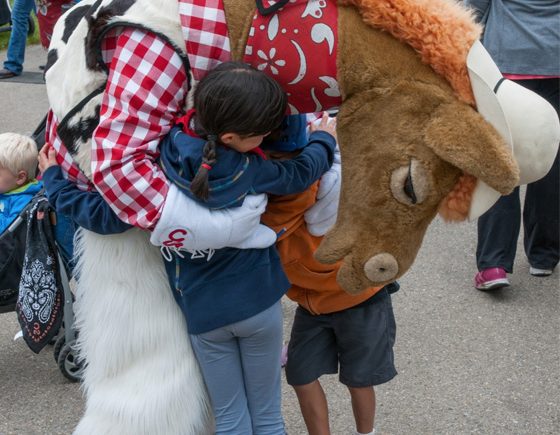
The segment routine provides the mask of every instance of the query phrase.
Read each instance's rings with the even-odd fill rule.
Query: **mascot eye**
[[[415,159],[411,159],[408,165],[400,167],[394,170],[391,176],[391,191],[394,197],[400,202],[407,205],[416,205],[422,203],[427,197],[430,186],[426,171],[421,162]]]
[[[414,187],[412,179],[412,159],[409,164],[409,168],[407,176],[405,180],[404,188],[403,189],[405,194],[409,197],[412,204],[416,204],[417,202],[417,198],[414,189]]]

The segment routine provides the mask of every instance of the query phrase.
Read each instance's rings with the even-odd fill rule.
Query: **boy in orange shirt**
[[[290,339],[286,369],[287,381],[295,390],[309,435],[330,434],[327,401],[319,380],[321,375],[337,373],[340,364],[339,381],[348,387],[356,423],[356,434],[374,434],[375,400],[374,386],[388,381],[396,375],[393,353],[396,329],[390,294],[398,290],[398,283],[393,283],[383,287],[372,287],[357,295],[351,295],[343,291],[335,279],[342,262],[326,266],[318,262],[312,256],[322,240],[309,232],[304,219],[305,212],[315,204],[319,185],[319,181],[304,193],[278,197],[270,195],[267,210],[262,219],[263,223],[281,233],[277,246],[286,273],[292,285],[287,294],[289,298],[298,303]],[[282,139],[274,142],[270,141],[262,146],[271,158],[289,158],[306,143],[305,130],[305,116],[288,117]]]

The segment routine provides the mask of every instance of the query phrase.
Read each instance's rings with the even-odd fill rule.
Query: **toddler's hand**
[[[44,173],[49,167],[58,165],[56,158],[56,152],[52,146],[47,142],[41,149],[38,156],[38,162],[39,160],[38,166],[41,173]]]
[[[309,127],[310,132],[319,131],[324,131],[332,135],[337,140],[336,131],[336,118],[330,118],[328,112],[323,112],[323,115],[318,125],[316,123],[312,123]]]

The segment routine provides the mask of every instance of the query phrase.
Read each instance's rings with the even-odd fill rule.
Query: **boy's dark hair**
[[[247,137],[264,134],[274,130],[280,125],[287,110],[287,96],[280,86],[274,79],[244,63],[238,62],[226,62],[221,64],[207,74],[198,84],[194,94],[194,107],[196,111],[195,128],[198,134],[207,139],[203,152],[202,164],[191,183],[191,190],[196,197],[204,200],[208,199],[208,172],[216,161],[216,146],[222,134],[231,132]]]

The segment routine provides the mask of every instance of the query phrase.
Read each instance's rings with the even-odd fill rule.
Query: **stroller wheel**
[[[65,377],[72,382],[77,382],[81,381],[84,368],[85,365],[83,360],[80,360],[77,355],[77,351],[74,349],[75,341],[69,343],[64,345],[61,350],[58,359],[58,366],[60,370]]]
[[[54,345],[53,351],[53,355],[56,363],[58,364],[58,359],[62,349],[64,346],[66,342],[64,331],[61,331],[58,336]]]

